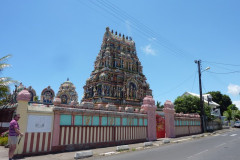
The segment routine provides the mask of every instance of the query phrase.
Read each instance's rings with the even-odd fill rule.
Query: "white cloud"
[[[152,48],[151,44],[148,45],[144,47],[142,47],[142,51],[147,55],[156,55],[156,51]]]
[[[237,109],[240,109],[240,101],[233,101],[233,104],[237,105],[235,106],[239,108]]]
[[[232,96],[236,96],[240,94],[240,86],[232,84],[229,84],[228,87],[228,93],[234,95]]]

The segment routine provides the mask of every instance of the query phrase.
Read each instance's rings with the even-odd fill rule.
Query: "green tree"
[[[159,107],[160,109],[161,102],[157,101],[156,105],[158,109]]]
[[[239,110],[238,109],[235,104],[232,104],[228,106],[227,109],[235,110]]]
[[[226,118],[229,123],[233,118],[232,111],[231,109],[230,109],[225,111],[224,110],[223,114]]]
[[[232,116],[235,121],[239,120],[240,118],[240,111],[238,110],[232,110]]]
[[[8,102],[10,93],[9,84],[13,83],[17,83],[17,81],[13,81],[10,77],[0,77],[0,105],[4,104]],[[11,55],[6,55],[8,56],[5,56],[1,58],[0,59],[0,75],[4,69],[11,66],[11,65],[6,63],[7,59],[11,57]]]
[[[159,101],[158,100],[156,104],[157,108],[162,108],[160,109],[164,108],[164,105],[161,105],[161,102]]]
[[[0,106],[6,104],[9,100],[10,90],[9,92],[9,87],[7,86],[0,85]]]
[[[227,109],[229,110],[225,111],[224,111],[223,115],[225,116],[229,123],[232,119],[233,120],[235,121],[240,119],[240,111],[238,110]]]
[[[201,114],[200,103],[200,99],[197,97],[190,95],[183,95],[185,96],[181,96],[177,97],[177,98],[174,102],[176,112],[178,113],[182,112],[186,114],[187,113],[196,113]],[[212,116],[211,115],[211,108],[205,104],[204,103],[204,107],[206,118],[207,116],[208,120],[210,120],[214,117]]]
[[[210,91],[212,92],[208,92],[209,95],[210,93],[213,98],[212,100],[220,105],[219,107],[220,109],[221,115],[223,115],[223,112],[226,111],[227,111],[227,107],[232,104],[232,102],[229,96],[228,95],[224,95],[219,91]]]
[[[33,99],[34,102],[36,102],[40,99],[39,98],[38,96],[34,96]]]

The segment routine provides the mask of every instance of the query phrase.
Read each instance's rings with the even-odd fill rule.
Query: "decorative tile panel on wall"
[[[71,125],[72,115],[60,115],[60,125]]]
[[[122,118],[122,124],[123,126],[127,126],[128,125],[127,120],[127,118]]]
[[[128,125],[131,126],[133,125],[133,118],[128,118]]]
[[[115,118],[113,117],[108,117],[108,126],[114,126],[115,124]]]
[[[99,126],[99,116],[93,116],[93,120],[92,125],[95,126]]]
[[[175,126],[200,126],[201,124],[202,123],[198,120],[187,120],[175,119]]]
[[[115,120],[115,124],[116,126],[120,126],[121,124],[121,122],[120,119],[121,121],[120,117],[116,117]]]
[[[107,126],[108,120],[107,122],[107,117],[102,117],[102,121],[101,122],[102,126]]]
[[[92,125],[92,117],[90,116],[84,116],[84,126],[88,126]]]
[[[143,119],[141,117],[139,120],[139,126],[143,126]]]
[[[133,122],[134,120],[133,125],[136,126],[138,125],[138,120],[139,119],[135,118],[134,118]]]
[[[81,126],[82,124],[82,116],[80,115],[75,115],[74,125],[78,125]]]
[[[147,126],[148,124],[148,123],[147,119],[144,119],[144,126]]]

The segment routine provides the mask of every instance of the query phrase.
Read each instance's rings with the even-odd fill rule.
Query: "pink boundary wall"
[[[155,102],[153,98],[151,97],[153,96],[146,96],[143,100],[143,105],[140,107],[143,109],[147,112],[148,118],[148,139],[149,141],[153,141],[157,139],[156,132],[156,117],[155,113],[157,108],[155,105]]]
[[[201,127],[201,123],[200,116],[197,114],[191,114],[175,113],[175,111],[173,103],[171,101],[167,100],[164,104],[164,109],[163,109],[165,116],[165,125],[166,137],[168,138],[172,138],[176,137],[189,135],[201,133],[202,132]],[[184,122],[184,124],[178,125],[175,124],[176,121],[180,121]],[[194,122],[194,124],[189,124],[190,120],[192,122]]]
[[[199,115],[197,114],[191,114],[175,113],[175,123],[176,121],[175,128],[175,133],[176,137],[184,136],[188,135],[199,134],[197,133],[202,133],[201,124],[201,120]],[[179,123],[182,122],[182,124]]]
[[[80,149],[95,147],[100,147],[112,145],[132,143],[139,142],[156,140],[156,108],[154,99],[150,96],[146,96],[143,101],[143,105],[141,107],[141,112],[137,109],[134,111],[116,111],[106,110],[105,106],[103,110],[86,105],[80,106],[55,104],[54,106],[42,105],[29,105],[25,95],[20,99],[22,95],[21,95],[18,102],[22,105],[17,109],[24,109],[24,113],[21,113],[21,116],[26,115],[25,122],[20,124],[25,134],[24,138],[21,143],[21,149],[16,156],[34,155],[41,154],[47,154],[52,152],[68,150],[73,148]],[[72,115],[72,125],[73,123],[75,115],[89,115],[93,116],[96,115],[100,117],[104,115],[108,117],[119,117],[121,120],[121,126],[73,126],[75,125],[67,126],[60,126],[60,118],[61,114],[67,114],[65,113]],[[27,109],[29,106],[33,110],[30,112],[35,114],[33,115],[44,115],[46,114],[37,110],[45,111],[45,109],[49,109],[47,115],[52,114],[53,120],[52,118],[53,124],[51,132],[45,133],[36,133],[38,132],[30,133],[26,132],[27,123],[27,116],[28,114]],[[84,129],[86,130],[82,133],[88,136],[87,142],[81,143],[73,143],[77,140],[74,141],[78,136],[75,134],[78,133],[77,128],[81,130]],[[122,121],[123,118],[138,118],[137,126],[128,125],[123,127]],[[104,140],[95,143],[95,137],[91,138],[88,133],[92,133],[92,135],[96,135],[100,133],[100,129],[104,130],[102,134],[104,133]],[[67,139],[68,143],[61,144],[61,137],[63,137],[63,140]],[[140,126],[140,119],[142,119],[142,123]],[[23,98],[24,103],[20,102]],[[80,138],[79,136],[79,142],[82,141]],[[46,139],[43,142],[42,139]],[[109,138],[109,136],[113,138]]]

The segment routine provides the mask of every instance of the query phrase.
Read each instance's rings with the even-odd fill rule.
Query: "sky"
[[[173,101],[187,91],[195,93],[199,93],[197,66],[194,60],[202,60],[202,73],[203,93],[211,91],[219,91],[223,94],[229,95],[233,102],[240,108],[240,29],[240,0],[203,0],[199,1],[185,0],[120,0],[34,0],[22,0],[20,1],[0,1],[0,58],[10,53],[12,57],[7,62],[13,66],[4,70],[0,76],[9,77],[23,83],[26,87],[31,86],[35,89],[39,98],[43,89],[49,86],[57,93],[61,84],[68,79],[75,85],[80,101],[83,95],[83,87],[94,68],[94,62],[99,52],[104,33],[107,27],[132,38],[135,42],[138,57],[142,64],[143,71],[152,90],[154,99],[162,104],[167,100]],[[204,71],[209,66],[210,70]]]

